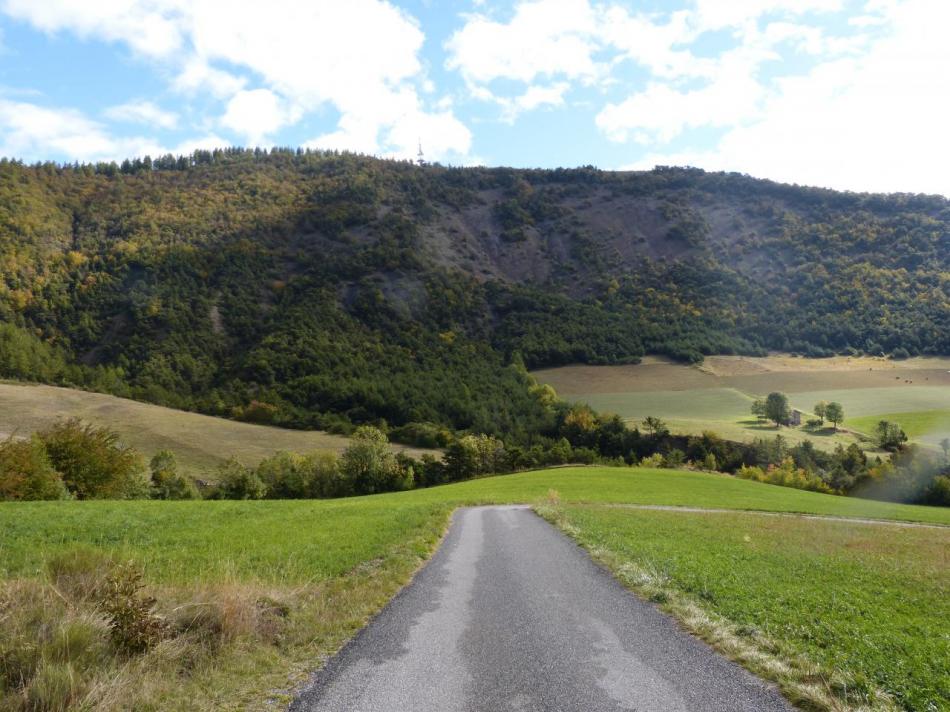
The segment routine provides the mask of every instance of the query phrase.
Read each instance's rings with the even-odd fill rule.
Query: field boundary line
[[[871,525],[884,525],[904,527],[918,527],[950,530],[950,525],[922,522],[853,517],[838,515],[825,515],[791,512],[779,512],[759,510],[716,508],[703,508],[687,506],[667,505],[653,505],[618,503],[584,503],[592,505],[610,508],[687,513],[714,514],[748,514],[764,516],[797,518],[802,519],[833,521]]]

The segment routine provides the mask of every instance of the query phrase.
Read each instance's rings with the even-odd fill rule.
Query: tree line
[[[809,440],[791,447],[781,435],[740,443],[725,440],[708,431],[700,436],[673,436],[660,418],[647,418],[643,430],[628,427],[619,417],[599,415],[586,406],[558,403],[555,428],[531,447],[511,445],[489,434],[452,435],[441,457],[427,454],[418,459],[392,451],[387,435],[374,426],[362,426],[353,433],[350,445],[338,456],[330,451],[305,454],[279,452],[251,467],[231,458],[198,481],[181,472],[173,452],[157,452],[148,463],[134,450],[123,445],[115,432],[73,419],[59,422],[24,439],[10,438],[0,443],[0,500],[85,499],[263,499],[333,498],[429,487],[478,477],[562,464],[640,465],[646,467],[689,468],[730,473],[742,478],[834,494],[850,494],[950,506],[950,439],[945,444],[943,461],[914,447],[902,446],[889,460],[871,459],[855,444],[826,452],[816,449]]]

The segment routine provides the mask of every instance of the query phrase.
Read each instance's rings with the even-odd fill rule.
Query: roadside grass
[[[240,422],[172,409],[102,394],[42,385],[0,382],[0,439],[13,434],[24,436],[51,424],[60,418],[77,417],[118,432],[124,443],[133,447],[149,459],[158,450],[167,449],[174,451],[181,469],[192,475],[199,476],[213,470],[225,459],[221,454],[225,453],[248,465],[255,465],[278,450],[305,452],[320,450],[342,451],[350,444],[347,438],[320,431],[299,431]]]
[[[556,517],[549,508],[546,512],[629,586],[656,601],[682,621],[686,627],[759,674],[778,682],[787,696],[805,709],[890,709],[891,701],[905,710],[937,710],[950,708],[950,568],[947,564],[950,529],[893,527],[745,514],[700,514],[631,510],[600,505],[568,505]]]
[[[950,510],[835,497],[704,473],[644,469],[591,467],[554,469],[488,478],[430,489],[342,500],[221,502],[57,502],[0,504],[0,709],[177,710],[271,709],[291,699],[293,687],[331,655],[392,597],[434,550],[456,505],[538,501],[555,488],[567,503],[671,505],[839,515],[950,524]],[[96,588],[114,566],[131,560],[144,572],[144,594],[156,598],[154,610],[167,625],[165,638],[143,655],[121,654],[116,648]],[[787,520],[758,515],[756,527],[765,531]],[[906,586],[917,585],[916,560],[910,559]],[[886,533],[898,527],[859,525]],[[684,520],[704,521],[702,517],[673,512]],[[683,532],[681,546],[688,547],[692,532]],[[804,609],[793,609],[800,619],[808,616]]]

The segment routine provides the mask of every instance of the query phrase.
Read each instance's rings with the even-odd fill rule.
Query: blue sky
[[[950,22],[950,4],[931,0],[530,0],[518,2],[443,0],[270,0],[266,3],[219,0],[0,0],[0,154],[28,160],[101,160],[227,145],[293,145],[345,149],[383,156],[414,157],[420,140],[427,159],[446,163],[553,167],[593,164],[605,169],[649,168],[657,164],[687,164],[839,189],[950,193],[950,143],[945,139],[950,93],[950,44],[943,39]]]

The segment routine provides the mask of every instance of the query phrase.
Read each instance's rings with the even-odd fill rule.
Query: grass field
[[[849,670],[851,702],[866,703],[871,689],[880,688],[908,710],[944,709],[950,702],[950,579],[946,556],[950,530],[936,534],[930,529],[857,527],[849,523],[740,514],[695,514],[631,511],[601,506],[567,506],[565,519],[581,543],[646,594],[666,603],[668,608],[690,622],[689,603],[701,606],[706,615],[693,622],[694,631],[709,638],[723,637],[732,652],[761,674],[767,664],[752,653],[775,646],[780,659],[799,663],[821,693],[823,685],[845,684],[826,671],[823,678],[807,670],[813,662],[825,671]],[[808,701],[808,687],[788,690],[793,700]]]
[[[605,556],[623,578],[631,565],[663,566],[666,596],[678,595],[722,622],[716,630],[753,624],[762,635],[747,637],[767,659],[803,658],[813,667],[774,665],[758,672],[781,682],[792,697],[806,694],[815,671],[899,694],[928,680],[928,667],[918,664],[949,636],[945,604],[929,598],[950,586],[946,556],[950,529],[830,522],[748,514],[668,513],[617,508],[625,504],[685,506],[908,520],[950,525],[950,510],[835,497],[701,473],[619,468],[565,468],[483,479],[432,489],[334,501],[199,502],[71,502],[0,504],[0,709],[26,693],[3,692],[4,648],[30,647],[43,673],[31,695],[49,694],[50,679],[70,682],[74,702],[83,701],[92,709],[262,709],[286,702],[291,686],[350,636],[395,593],[434,548],[454,506],[483,503],[536,502],[557,490],[573,535]],[[77,591],[88,567],[99,566],[97,554],[140,563],[157,606],[179,634],[131,661],[104,654],[109,631]],[[858,631],[877,619],[898,638],[906,663],[899,669],[861,662],[866,641],[839,635],[851,625]],[[838,600],[823,649],[805,645],[822,623],[806,602],[824,596]],[[770,587],[779,602],[810,586],[807,576],[790,577],[817,566],[812,597],[795,606],[762,601]],[[730,532],[736,529],[756,537],[746,555],[738,555]],[[787,561],[775,551],[788,529]],[[896,595],[908,596],[908,606],[894,608]],[[266,612],[286,606],[290,613],[276,618]],[[64,652],[62,638],[80,638]],[[872,578],[882,582],[877,589],[863,590]],[[889,595],[872,596],[886,584]],[[741,658],[723,642],[723,651]]]
[[[105,426],[119,433],[124,442],[148,457],[164,448],[175,453],[183,470],[193,475],[199,475],[215,468],[223,459],[220,453],[226,453],[251,466],[280,449],[305,453],[317,450],[342,451],[349,443],[345,437],[317,431],[297,431],[239,422],[171,409],[107,395],[57,387],[0,382],[0,439],[13,434],[25,436],[64,417],[79,417],[98,426]]]
[[[851,422],[850,426],[863,432],[873,432],[878,423],[882,420],[886,420],[898,423],[910,438],[937,446],[945,438],[950,438],[950,409],[913,412],[904,412],[884,413],[856,418]]]
[[[675,433],[697,434],[709,429],[728,439],[747,440],[776,433],[748,416],[752,400],[773,391],[788,392],[791,404],[809,414],[818,400],[842,402],[847,417],[844,432],[824,432],[819,435],[799,429],[783,428],[781,432],[792,444],[808,438],[824,449],[856,443],[864,449],[873,450],[873,445],[858,434],[868,435],[883,414],[950,411],[950,359],[911,359],[903,361],[864,357],[821,359],[805,359],[779,355],[762,358],[720,356],[707,358],[700,366],[688,366],[650,357],[643,364],[619,366],[571,366],[534,372],[537,380],[552,385],[562,398],[588,403],[596,409],[617,414],[634,424],[651,415],[664,419]],[[931,445],[945,435],[945,424],[934,422],[935,430],[915,429],[912,438]]]

